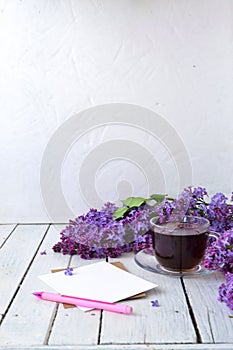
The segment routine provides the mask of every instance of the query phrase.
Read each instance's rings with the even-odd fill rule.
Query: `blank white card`
[[[73,274],[70,276],[64,274],[64,271],[39,276],[40,279],[57,292],[64,295],[107,302],[116,302],[157,287],[157,285],[121,269],[104,261],[91,264],[73,269]],[[81,309],[85,310],[87,309],[83,308]]]

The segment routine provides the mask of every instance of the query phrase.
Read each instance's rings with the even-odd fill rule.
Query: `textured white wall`
[[[51,220],[42,199],[40,181],[41,164],[46,147],[57,129],[73,115],[86,109],[104,104],[123,103],[145,107],[161,116],[178,134],[189,155],[193,172],[192,181],[194,185],[204,185],[211,193],[222,191],[228,194],[233,190],[233,122],[233,0],[72,0],[7,0],[0,2],[0,155],[1,162],[0,203],[0,222],[46,222]],[[72,157],[72,152],[66,156],[67,165],[63,167],[62,184],[65,196],[75,214],[83,213],[89,206],[74,189],[79,164],[73,165],[78,151]],[[115,129],[95,129],[78,141],[83,159],[88,152],[115,133],[113,137],[133,140],[139,144],[146,143],[143,137],[117,125]],[[118,200],[115,185],[116,164],[110,162],[105,172],[109,176],[101,182],[103,172],[100,167],[97,178],[99,195],[104,199]],[[146,187],[142,185],[140,170],[136,166],[135,175],[138,181],[133,184],[133,195],[146,193]],[[130,179],[133,175],[132,163],[124,164],[124,160],[119,160],[119,175],[128,169]],[[173,178],[172,167],[168,167],[166,177]],[[164,189],[172,192],[172,183],[168,183]],[[114,179],[111,190],[111,173]]]

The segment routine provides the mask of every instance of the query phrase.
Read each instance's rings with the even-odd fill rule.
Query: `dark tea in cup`
[[[153,240],[153,247],[155,252],[155,256],[161,267],[171,271],[188,271],[197,268],[203,259],[207,245],[209,222],[207,219],[199,217],[185,216],[181,222],[175,223],[159,224],[156,217],[151,219],[151,229]]]

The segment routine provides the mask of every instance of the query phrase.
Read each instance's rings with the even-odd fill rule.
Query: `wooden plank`
[[[233,344],[228,344],[222,343],[220,344],[169,344],[165,345],[159,344],[150,344],[118,345],[99,345],[87,346],[83,345],[79,346],[80,345],[72,346],[38,346],[28,347],[28,346],[16,348],[17,347],[1,347],[0,345],[0,350],[14,350],[18,349],[25,350],[233,350]]]
[[[80,344],[83,345],[97,344],[98,340],[99,327],[100,321],[100,311],[95,310],[91,311],[85,312],[76,308],[64,309],[62,305],[60,305],[56,317],[49,340],[49,345],[53,345],[55,344],[60,346]]]
[[[138,344],[143,343],[196,343],[196,334],[191,320],[189,314],[181,284],[180,279],[155,274],[144,270],[136,265],[133,254],[126,254],[119,260],[124,264],[128,271],[157,284],[159,287],[147,293],[146,299],[131,300],[129,304],[133,306],[134,310],[133,315],[122,315],[103,312],[103,319],[101,339],[101,344],[129,344],[134,343]],[[158,299],[160,307],[152,307],[151,300]]]
[[[65,309],[61,306],[58,310],[56,317],[49,340],[49,346],[54,344],[63,346],[66,345],[90,345],[98,343],[98,339],[100,324],[100,320],[101,312],[98,310],[96,310],[85,312],[76,308],[69,309]],[[82,259],[78,256],[73,256],[71,262],[70,266],[77,267],[95,263],[99,261],[104,261],[98,259],[90,260],[86,260]],[[68,329],[69,334],[66,333]]]
[[[17,226],[14,224],[1,224],[0,227],[0,249],[10,234],[14,229]]]
[[[31,225],[21,225],[17,227],[1,249],[0,262],[1,262],[0,269],[0,277],[1,281],[0,288],[1,301],[0,306],[0,314],[3,315],[6,311],[6,310],[18,287],[35,253],[35,250],[40,243],[43,237],[48,226],[46,225],[37,226]]]
[[[31,294],[35,291],[45,290],[46,286],[37,276],[41,274],[47,273],[53,268],[66,267],[70,257],[58,253],[54,253],[51,248],[59,240],[59,232],[57,228],[52,225],[49,230],[19,290],[13,302],[4,319],[0,328],[0,345],[4,347],[12,345],[18,346],[43,345],[50,329],[50,325],[53,321],[56,309],[56,304],[45,301],[40,301]],[[10,254],[7,267],[13,273],[17,268],[17,264],[21,261],[13,256],[32,255],[38,245],[39,238],[46,227],[36,225],[33,227],[24,226],[20,233],[21,240],[26,243],[19,250],[18,241],[16,236],[11,245],[12,254],[9,249],[5,252]],[[12,285],[15,283],[15,278],[11,273]],[[47,255],[40,255],[46,249]],[[16,248],[13,248],[15,243],[18,254],[16,254]]]
[[[219,285],[224,282],[224,278],[223,274],[218,272],[205,276],[189,279],[185,277],[184,281],[191,306],[192,306],[199,331],[203,342],[228,343],[233,343],[233,319],[229,318],[230,312],[225,305],[217,301]]]

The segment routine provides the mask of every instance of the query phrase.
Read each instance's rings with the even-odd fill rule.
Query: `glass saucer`
[[[135,256],[135,262],[142,268],[146,270],[151,272],[174,277],[180,277],[184,276],[191,277],[207,275],[213,272],[204,268],[202,265],[198,265],[195,269],[188,271],[177,272],[175,271],[171,271],[164,268],[159,264],[155,257],[154,252],[152,249],[146,249],[139,251]]]

